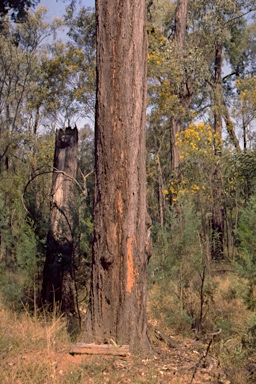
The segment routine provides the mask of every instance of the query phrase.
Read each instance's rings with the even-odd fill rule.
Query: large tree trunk
[[[87,319],[87,338],[97,343],[103,343],[112,339],[119,344],[129,344],[131,352],[149,352],[150,346],[147,336],[146,290],[150,220],[147,219],[146,199],[145,132],[146,92],[146,58],[147,50],[146,27],[146,7],[145,0],[97,0],[96,5],[97,29],[97,93],[96,114],[95,195],[94,218],[94,235],[91,290]]]
[[[47,248],[46,259],[43,274],[43,281],[42,298],[44,303],[52,306],[55,302],[59,304],[62,311],[68,313],[75,313],[75,304],[73,288],[73,276],[72,272],[73,252],[73,240],[74,214],[75,210],[74,203],[74,189],[77,166],[78,134],[77,128],[67,128],[64,130],[61,129],[57,131],[56,136],[54,160],[54,166],[52,186],[52,192],[50,218],[49,230],[47,240]]]

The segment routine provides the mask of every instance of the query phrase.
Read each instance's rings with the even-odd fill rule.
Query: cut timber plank
[[[101,345],[95,344],[89,344],[83,343],[79,342],[81,343],[76,343],[71,349],[70,354],[96,354],[101,355],[99,354],[106,355],[115,355],[126,356],[129,352],[129,345],[122,345],[122,346],[106,344]]]

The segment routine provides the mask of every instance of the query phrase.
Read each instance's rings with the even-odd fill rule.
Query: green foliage
[[[49,217],[54,146],[54,129],[59,123],[55,121],[62,116],[67,120],[75,119],[75,114],[83,109],[83,115],[91,113],[93,104],[95,68],[81,47],[59,43],[53,41],[51,50],[43,41],[55,33],[63,22],[56,20],[51,24],[44,22],[45,9],[40,8],[33,14],[28,15],[24,23],[15,25],[7,22],[4,25],[4,33],[0,35],[1,112],[0,163],[1,182],[0,189],[0,207],[1,213],[0,226],[2,277],[2,286],[3,296],[10,305],[20,310],[25,303],[34,309],[40,296],[42,271]],[[92,153],[93,143],[91,131],[87,138],[85,133],[83,139],[84,149],[80,151],[80,164],[78,184],[82,185],[77,201],[73,202],[79,211],[74,241],[77,252],[75,266],[79,271],[79,278],[84,273],[85,263],[90,264],[90,249],[92,226],[92,201],[93,197],[92,184],[93,157]],[[84,41],[88,55],[90,46],[92,60],[95,53],[95,45]],[[89,73],[90,68],[90,82],[83,77],[85,89],[82,93],[82,74]],[[88,276],[84,275],[81,280],[88,284]],[[76,22],[72,20],[74,32]],[[87,91],[87,99],[82,100]],[[80,42],[83,40],[81,31]],[[92,23],[94,17],[89,17]],[[58,122],[62,124],[61,117]],[[77,87],[73,87],[76,81]]]
[[[26,218],[23,211],[12,213],[13,224],[6,225],[2,225],[0,229],[1,233],[2,270],[1,271],[1,290],[4,303],[10,307],[16,309],[22,309],[24,305],[29,305],[32,309],[36,304],[39,287],[38,276],[39,278],[42,268],[42,254],[39,253],[40,244],[35,234],[32,221]],[[10,220],[8,211],[6,211],[6,218],[3,220]],[[20,208],[17,204],[16,209]]]
[[[248,343],[251,350],[255,350],[256,344],[256,313],[254,313],[248,321],[248,330],[247,337],[248,338],[244,339],[244,344]]]
[[[167,0],[155,0],[153,1],[147,0],[148,18],[148,22],[155,28],[162,32],[163,35],[167,36],[169,32],[170,28],[170,20],[172,20],[174,16],[175,9],[175,5],[174,2],[171,2]]]
[[[247,291],[244,297],[245,302],[249,310],[255,310],[256,306],[256,294],[255,290],[256,280],[256,244],[255,240],[256,230],[256,221],[255,217],[256,213],[256,195],[253,195],[250,200],[248,206],[241,211],[241,215],[237,231],[238,250],[239,252],[238,257],[236,261],[236,266],[239,272],[242,277],[247,279]]]
[[[254,312],[247,320],[247,328],[242,338],[242,344],[241,342],[243,354],[245,356],[247,364],[248,369],[250,372],[250,378],[252,382],[255,382],[256,377],[256,373],[254,367],[255,350],[256,344],[256,313]]]
[[[22,269],[27,271],[28,276],[35,274],[35,268],[37,253],[37,240],[33,228],[33,224],[29,219],[28,222],[23,224],[22,229],[21,227],[17,238],[16,252],[16,258],[18,267]]]
[[[150,267],[150,280],[155,284],[160,284],[163,289],[169,289],[169,294],[176,303],[177,311],[171,313],[167,311],[166,321],[184,329],[189,326],[201,331],[205,317],[207,306],[213,300],[216,287],[210,279],[207,255],[207,245],[203,236],[200,212],[197,212],[193,203],[193,199],[186,199],[180,204],[173,207],[169,214],[168,226],[163,229],[154,226],[152,230],[152,235],[154,246],[154,253]],[[164,288],[164,286],[168,287],[170,281],[175,285],[174,289]],[[163,297],[167,294],[163,292]],[[171,315],[172,320],[168,319]]]
[[[248,272],[256,261],[256,241],[255,237],[256,233],[256,219],[255,215],[256,211],[256,195],[253,195],[250,200],[248,206],[244,208],[241,212],[241,214],[237,233],[239,242],[239,248],[243,255],[243,251],[251,256],[251,264],[248,268]],[[246,265],[248,261],[246,261],[245,264]]]
[[[16,311],[21,311],[23,308],[22,298],[23,296],[23,287],[17,281],[10,279],[4,279],[1,275],[1,300],[2,302],[6,307]]]

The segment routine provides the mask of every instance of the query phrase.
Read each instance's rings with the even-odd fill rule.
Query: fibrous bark
[[[174,39],[179,47],[183,48],[185,43],[185,38],[187,21],[188,9],[189,0],[178,0],[177,3],[176,11],[175,16],[175,28]]]
[[[146,293],[147,268],[150,243],[149,229],[150,223],[146,208],[145,123],[146,103],[146,63],[147,51],[146,28],[146,5],[144,0],[97,0],[96,5],[97,29],[97,92],[95,142],[96,143],[95,166],[94,241],[93,247],[92,278],[90,299],[86,322],[86,338],[97,343],[107,342],[111,339],[120,345],[128,344],[131,352],[147,352],[151,349],[147,338]]]

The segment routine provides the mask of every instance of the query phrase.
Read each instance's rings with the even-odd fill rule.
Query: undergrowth
[[[211,352],[218,360],[218,364],[222,367],[233,384],[239,384],[248,383],[248,377],[252,380],[252,384],[256,378],[256,356],[255,352],[256,340],[256,318],[255,313],[249,310],[246,304],[245,299],[246,281],[234,273],[225,273],[209,277],[214,288],[212,292],[205,292],[204,312],[201,333],[194,326],[195,316],[199,316],[200,298],[191,284],[187,286],[183,293],[183,301],[182,306],[179,297],[179,289],[178,284],[171,280],[161,279],[152,285],[149,291],[149,298],[148,303],[151,325],[155,328],[162,330],[172,337],[189,337],[200,340],[208,340],[211,333],[221,329],[220,335],[215,339],[211,347]],[[252,370],[248,369],[251,361]],[[193,306],[193,314],[191,309]]]

